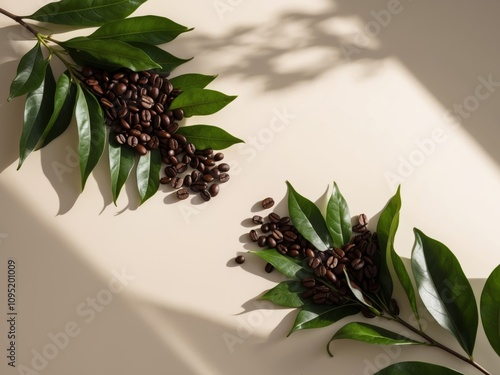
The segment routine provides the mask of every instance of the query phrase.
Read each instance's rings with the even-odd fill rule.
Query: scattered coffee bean
[[[272,198],[268,197],[269,198],[265,198],[261,203],[262,207],[265,209],[272,208],[270,207],[274,206],[274,200]]]
[[[235,262],[238,264],[243,264],[245,261],[245,257],[242,255],[240,255],[235,258]]]
[[[187,189],[181,189],[176,192],[176,194],[178,199],[183,200],[188,198],[189,197],[189,193]]]

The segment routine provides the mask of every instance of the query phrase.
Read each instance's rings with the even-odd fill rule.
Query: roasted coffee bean
[[[206,174],[203,174],[202,178],[205,182],[209,183],[213,181],[214,181],[214,177],[210,174],[208,173],[204,173]]]
[[[270,231],[270,227],[269,223],[264,223],[263,225],[262,223],[261,230],[264,233],[266,233]]]
[[[281,226],[286,225],[290,222],[290,218],[288,217],[282,217],[281,219],[280,217],[279,224]]]
[[[276,229],[272,231],[272,236],[277,243],[278,241],[278,243],[283,241],[283,235],[279,230]]]
[[[209,190],[204,189],[200,191],[200,195],[203,200],[205,201],[209,201],[211,198],[211,196],[209,192],[207,191]]]
[[[355,258],[351,263],[352,268],[355,270],[359,270],[363,268],[364,266],[365,265],[363,260],[359,258]]]
[[[127,140],[125,136],[122,134],[117,134],[115,137],[116,142],[121,145],[125,144]]]
[[[91,88],[94,93],[100,96],[104,94],[104,92],[100,86],[98,85],[94,85],[96,86],[92,86]]]
[[[211,176],[213,176],[214,180],[216,178],[218,179],[221,173],[217,168],[218,167],[214,167],[209,171],[211,172],[209,172]]]
[[[243,264],[245,261],[245,257],[242,255],[240,255],[235,258],[235,262],[238,264]]]
[[[373,256],[376,252],[377,249],[374,243],[368,243],[365,253],[369,256]]]
[[[306,257],[310,258],[314,258],[315,256],[315,254],[313,250],[309,248],[308,247],[305,251],[305,253]]]
[[[259,237],[257,242],[260,247],[264,247],[266,245],[267,237],[268,236],[263,235],[259,236]]]
[[[352,227],[352,231],[358,233],[364,233],[367,229],[365,225],[357,224]]]
[[[151,138],[148,134],[144,133],[142,133],[139,137],[140,142],[145,143],[149,142]]]
[[[140,144],[139,144],[134,147],[134,148],[136,152],[140,155],[145,155],[149,152],[148,151],[144,145]]]
[[[218,170],[222,172],[228,172],[230,170],[230,166],[226,163],[222,163],[218,165]],[[215,159],[211,159],[214,160],[215,163]]]
[[[307,288],[313,288],[315,286],[316,282],[314,278],[312,277],[307,277],[303,279],[302,278],[301,283],[302,285]]]
[[[282,255],[286,255],[288,251],[288,248],[282,244],[278,244],[276,248],[278,252],[282,254]]]
[[[219,182],[222,184],[229,181],[229,175],[226,173],[221,173],[219,176]]]
[[[268,215],[268,219],[273,223],[278,223],[280,219],[280,216],[277,214],[273,212]]]
[[[259,215],[255,215],[252,217],[252,221],[254,224],[261,225],[264,223],[263,218],[263,217]]]
[[[165,168],[165,174],[169,177],[173,178],[177,176],[177,171],[175,167],[171,166]]]
[[[183,200],[187,199],[189,197],[189,193],[187,189],[181,189],[176,192],[176,194],[178,199]]]
[[[366,265],[364,269],[364,273],[366,277],[372,279],[376,277],[378,273],[377,268],[375,265]]]
[[[115,85],[113,89],[113,93],[117,96],[122,96],[120,95],[124,94],[127,89],[127,87],[124,83],[120,83],[116,85]]]
[[[175,189],[179,189],[181,188],[183,183],[183,179],[179,177],[173,177],[171,183],[171,187]]]
[[[294,232],[290,231],[286,231],[282,234],[284,234],[284,240],[291,242],[293,242],[297,239],[297,235]]]
[[[270,263],[267,263],[265,267],[265,272],[270,273],[274,270],[274,266]]]
[[[170,150],[174,150],[178,148],[179,147],[178,144],[177,140],[176,140],[172,138],[171,137],[168,141],[168,146]]]
[[[166,130],[171,134],[176,133],[179,128],[179,124],[175,122],[171,122],[166,126]]]
[[[207,189],[208,184],[206,182],[198,180],[199,181],[197,181],[191,185],[191,188],[195,187],[199,191]]]
[[[290,248],[288,251],[288,254],[289,256],[294,258],[299,256],[300,254],[300,252],[298,250]]]
[[[173,110],[173,113],[174,117],[177,121],[181,121],[184,117],[184,112],[181,108]]]
[[[160,183],[163,184],[169,184],[172,180],[172,178],[167,176],[164,176],[166,177],[162,177],[160,180]]]
[[[192,179],[191,175],[186,175],[183,180],[183,185],[187,187],[190,187],[192,183]]]
[[[337,281],[337,277],[331,270],[327,270],[325,274],[325,278],[330,282],[333,284]]]
[[[358,221],[361,226],[366,226],[368,224],[368,220],[366,215],[364,214],[360,214],[358,217]]]
[[[211,184],[209,188],[209,192],[212,197],[214,197],[218,195],[220,190],[219,185],[220,184],[214,183],[212,184]]]
[[[148,109],[152,108],[153,107],[155,103],[154,99],[146,95],[145,95],[141,97],[140,104],[143,108]]]
[[[220,161],[224,159],[224,154],[220,152],[218,154],[217,152],[214,156],[214,160],[216,161]]]
[[[315,258],[311,258],[311,260],[309,264],[310,267],[314,269],[318,267],[322,264],[321,260],[317,257],[313,257]]]
[[[271,248],[275,248],[277,245],[277,243],[275,239],[274,239],[270,234],[267,238],[266,242],[269,247]]]
[[[331,268],[335,268],[337,266],[338,262],[338,258],[335,257],[335,256],[331,256],[327,259],[326,263],[327,267]]]
[[[137,137],[133,136],[129,136],[127,139],[127,144],[131,147],[133,148],[137,146],[138,145],[138,141]]]
[[[301,294],[301,297],[305,299],[307,299],[314,295],[315,295],[316,292],[315,291],[312,287],[311,289],[307,289],[306,291]]]
[[[274,202],[273,198],[269,197],[267,198],[265,198],[261,203],[262,207],[265,209],[272,208],[270,207],[274,206]]]
[[[182,173],[186,171],[188,166],[186,165],[188,164],[182,163],[177,163],[175,166],[176,169],[178,173]]]
[[[249,234],[251,241],[256,242],[258,241],[259,237],[259,236],[256,230],[251,230],[249,233]]]
[[[319,304],[323,304],[325,301],[327,297],[327,294],[325,293],[317,293],[312,296],[312,298],[314,303]]]
[[[101,99],[100,97],[100,101],[103,106],[109,109],[109,108],[113,108],[114,107],[113,103],[106,98],[102,97]]]
[[[343,258],[345,256],[345,252],[340,248],[334,248],[334,255],[338,257],[339,258]]]

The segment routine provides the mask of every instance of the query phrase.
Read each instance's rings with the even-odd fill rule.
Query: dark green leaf
[[[48,62],[47,60],[44,60],[40,42],[38,42],[35,47],[25,54],[21,59],[17,68],[17,74],[10,87],[10,93],[8,99],[8,101],[16,97],[24,95],[38,88],[44,79]]]
[[[355,282],[351,281],[346,269],[344,269],[344,273],[347,281],[347,285],[353,294],[359,302],[360,302],[373,312],[375,314],[380,316],[380,312],[372,306],[372,304],[365,296],[362,290],[361,289]]]
[[[141,199],[141,204],[143,203],[155,194],[158,190],[159,186],[161,163],[161,156],[159,151],[158,149],[152,150],[145,155],[140,157],[137,168],[137,178],[138,188]]]
[[[95,96],[86,89],[78,85],[77,88],[77,94],[75,110],[75,117],[78,129],[79,144],[78,145],[78,152],[80,164],[82,191],[85,186],[88,177],[98,162],[104,150],[106,137],[106,133],[103,112]]]
[[[129,176],[135,161],[135,150],[127,146],[122,146],[117,143],[114,138],[115,138],[114,134],[110,131],[109,142],[109,157],[111,177],[111,186],[113,201],[115,205],[122,188]]]
[[[288,277],[296,280],[300,279],[304,277],[311,276],[311,271],[303,267],[300,261],[284,255],[280,254],[277,250],[273,249],[268,249],[264,250],[252,251],[249,252],[258,256],[274,266],[279,272]]]
[[[43,142],[41,147],[44,147],[63,133],[68,127],[71,121],[73,115],[76,98],[76,84],[72,83],[67,71],[59,77],[56,87],[55,94],[54,110],[47,126],[41,138],[42,142]]]
[[[196,115],[209,115],[217,112],[234,100],[237,96],[229,96],[214,90],[202,89],[197,88],[185,91],[177,97],[175,98],[170,107],[171,110],[179,108],[183,109],[185,117],[190,117]]]
[[[156,72],[163,75],[167,75],[179,66],[191,60],[192,59],[181,59],[167,52],[162,49],[155,46],[144,43],[134,42],[128,44],[141,50],[147,54],[154,62],[161,66],[161,68],[156,69]]]
[[[440,375],[464,375],[464,374],[448,368],[442,366],[421,362],[412,361],[408,362],[402,362],[391,365],[381,370],[374,374],[375,375]]]
[[[294,308],[300,307],[304,304],[299,295],[306,289],[301,285],[300,281],[292,280],[288,280],[278,284],[278,285],[265,293],[260,299],[268,300],[280,306]]]
[[[481,295],[480,306],[481,316],[483,327],[490,344],[497,354],[500,356],[500,266],[499,264],[487,279]]]
[[[339,247],[349,242],[351,237],[351,218],[347,202],[346,201],[340,192],[336,183],[334,183],[332,194],[328,203],[326,215],[326,223],[332,239],[332,246]]]
[[[184,135],[190,143],[193,143],[197,149],[202,150],[207,148],[211,148],[217,150],[221,150],[231,146],[237,143],[245,143],[240,139],[236,138],[224,130],[218,127],[209,125],[192,125],[190,126],[185,126],[178,129],[177,133]]]
[[[44,6],[31,15],[23,17],[43,22],[77,26],[98,26],[112,21],[121,19],[126,17],[136,10],[142,4],[147,0],[61,0],[61,1],[50,3]]]
[[[349,339],[363,342],[376,345],[421,345],[425,343],[419,342],[399,334],[377,326],[365,323],[353,322],[345,325],[337,331],[327,345],[327,351],[333,358],[333,356],[329,348],[331,342],[335,340],[344,339]]]
[[[181,34],[191,30],[186,27],[176,23],[164,17],[149,15],[145,16],[141,16],[128,18],[106,23],[89,36],[89,38],[111,40],[120,40],[126,42],[140,42],[152,45],[164,44],[171,41]]]
[[[46,65],[45,77],[40,86],[36,89],[28,94],[25,105],[24,116],[24,122],[20,142],[20,154],[18,170],[26,158],[36,147],[40,140],[46,128],[51,116],[54,105],[54,95],[56,83],[50,65]]]
[[[390,253],[393,246],[394,238],[399,221],[399,211],[401,207],[401,202],[398,186],[398,191],[388,202],[382,211],[377,224],[377,234],[380,251],[380,253],[377,259],[377,264],[379,268],[379,276],[380,294],[384,303],[389,306],[393,291],[393,282],[390,267]]]
[[[385,302],[390,301],[392,293],[392,280],[387,280],[391,278],[388,263],[389,261],[387,257],[390,256],[394,270],[406,294],[413,312],[418,321],[419,317],[415,291],[410,277],[402,260],[396,252],[394,248],[394,242],[399,223],[399,218],[401,206],[400,187],[398,187],[396,194],[391,198],[382,212],[378,221],[377,232],[381,253],[380,280],[382,293]]]
[[[71,56],[76,56],[75,60],[82,59],[91,59],[94,66],[101,64],[109,69],[113,67],[118,68],[124,67],[135,71],[139,71],[160,68],[160,65],[156,64],[145,52],[124,42],[112,40],[96,40],[85,37],[76,37],[60,44],[68,49]]]
[[[311,242],[318,250],[323,251],[328,249],[331,241],[327,226],[323,217],[318,207],[311,201],[297,193],[290,183],[287,180],[288,194],[288,209],[291,220],[293,224],[304,238]]]
[[[353,304],[335,305],[320,305],[312,303],[304,306],[299,312],[294,322],[293,327],[288,335],[299,330],[325,327],[335,323],[344,318],[358,313],[360,311],[359,306]]]
[[[175,77],[170,80],[174,88],[178,89],[182,89],[183,91],[187,91],[196,88],[200,89],[204,88],[218,76],[212,76],[200,74],[186,74]]]
[[[472,355],[475,342],[478,324],[478,314],[476,300],[471,287],[456,257],[445,245],[427,236],[415,228],[415,243],[412,253],[412,267],[419,294],[428,311],[441,326],[453,334],[467,354]]]

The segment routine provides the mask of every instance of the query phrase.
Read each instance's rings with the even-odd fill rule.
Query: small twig
[[[0,13],[1,13],[12,19],[18,23],[29,31],[36,37],[38,36],[38,31],[23,21],[22,17],[15,15],[1,8],[0,9]]]

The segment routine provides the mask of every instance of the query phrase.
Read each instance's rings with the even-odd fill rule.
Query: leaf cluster
[[[78,153],[80,166],[82,190],[108,145],[112,194],[114,203],[135,165],[138,191],[142,203],[157,192],[162,161],[158,152],[139,157],[127,147],[121,147],[108,136],[104,112],[95,96],[84,83],[81,71],[83,66],[90,66],[111,72],[126,69],[134,71],[154,71],[166,77],[179,66],[191,60],[179,58],[162,49],[160,45],[171,42],[180,35],[193,30],[167,18],[153,15],[128,17],[147,0],[62,0],[45,5],[28,16],[16,16],[2,10],[3,14],[8,16],[32,32],[36,40],[35,46],[20,59],[16,75],[10,87],[9,100],[26,95],[23,126],[19,148],[19,169],[32,151],[45,147],[62,134],[75,120],[78,131]],[[183,92],[171,104],[170,109],[182,108],[186,117],[215,114],[236,98],[205,87],[217,77],[192,73],[171,78],[171,83]],[[211,148],[222,149],[242,141],[218,127],[210,125],[183,126],[179,132],[184,135],[199,149]],[[91,34],[60,41],[53,34],[44,35],[23,20],[32,20],[49,24],[67,25],[75,29],[97,27]],[[56,80],[50,64],[54,57],[62,61],[66,69]]]
[[[304,277],[315,277],[314,272],[299,261],[281,254],[274,249],[251,252],[273,265],[275,269],[289,278],[263,294],[260,298],[271,301],[280,306],[299,309],[290,333],[305,329],[326,327],[369,307],[374,316],[401,324],[405,331],[411,330],[418,339],[407,337],[379,326],[362,322],[351,322],[338,329],[327,345],[327,352],[333,356],[330,346],[334,340],[349,339],[377,345],[423,345],[436,347],[468,363],[486,375],[490,373],[474,361],[473,354],[479,322],[478,306],[470,284],[454,254],[442,243],[428,236],[418,229],[414,229],[415,240],[411,257],[411,269],[407,269],[394,248],[395,235],[398,228],[401,205],[400,188],[388,202],[382,211],[376,227],[380,249],[378,281],[381,287],[377,293],[370,293],[351,288],[353,297],[349,302],[338,305],[319,305],[301,297],[305,289],[299,281]],[[300,195],[288,181],[288,209],[291,221],[303,237],[321,251],[348,243],[351,237],[351,218],[347,203],[335,183],[328,203],[325,218],[315,203]],[[490,344],[500,357],[500,264],[488,277],[480,298],[479,309],[483,327]],[[381,370],[376,374],[460,374],[457,371],[433,364],[422,362],[400,362]],[[459,353],[447,347],[428,335],[422,328],[420,315],[421,303],[440,326],[454,337],[465,354]],[[395,309],[394,285],[398,281],[401,285],[418,324],[414,326],[399,317],[399,309]],[[421,302],[417,302],[417,293]]]

